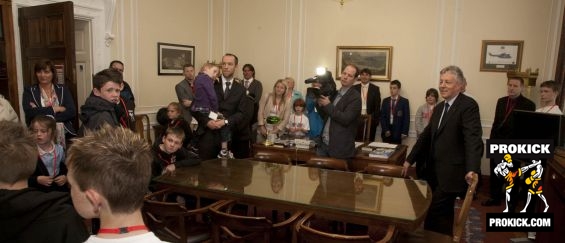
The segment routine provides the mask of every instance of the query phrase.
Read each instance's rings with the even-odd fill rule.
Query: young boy
[[[154,145],[152,149],[153,154],[152,177],[155,177],[167,173],[173,173],[177,167],[187,166],[199,164],[200,160],[192,153],[182,146],[185,135],[183,129],[177,126],[167,128],[162,138],[162,143]]]
[[[558,95],[559,91],[558,85],[554,80],[544,81],[540,86],[540,108],[537,109],[536,112],[547,113],[557,114],[561,115],[562,113],[559,107],[556,103],[556,99]]]
[[[192,105],[192,111],[196,113],[196,116],[206,116],[213,120],[219,119],[223,119],[222,114],[218,113],[219,106],[218,99],[215,92],[213,84],[214,80],[219,72],[219,68],[213,63],[205,63],[201,69],[201,71],[196,78],[194,83],[195,95]],[[221,127],[221,151],[217,158],[233,158],[232,152],[228,150],[228,144],[231,139],[231,134],[228,126]]]
[[[71,205],[68,193],[58,192],[44,192],[28,187],[28,179],[35,170],[38,156],[38,150],[34,139],[27,128],[18,123],[5,121],[0,121],[0,169],[0,224],[0,242],[82,242],[87,239],[88,233],[82,219]]]
[[[82,121],[82,125],[79,131],[80,136],[84,134],[85,130],[94,130],[99,129],[102,125],[106,123],[112,126],[120,126],[127,127],[127,124],[120,123],[119,117],[116,112],[118,103],[120,98],[121,83],[123,82],[121,73],[113,69],[105,69],[96,74],[93,79],[93,91],[90,96],[86,99],[85,103],[81,108],[80,120]]]
[[[400,96],[401,83],[397,80],[390,81],[390,97],[384,98],[381,109],[381,116],[380,120],[382,129],[381,136],[384,143],[401,144],[403,138],[408,136],[410,120],[409,100]]]
[[[149,144],[130,130],[122,127],[113,127],[104,124],[99,130],[86,133],[84,137],[76,139],[68,151],[67,163],[68,169],[68,181],[71,186],[71,195],[74,206],[82,217],[89,219],[94,218],[100,218],[100,228],[97,234],[90,237],[86,242],[162,242],[145,226],[142,216],[141,210],[151,175],[151,166],[152,156]]]

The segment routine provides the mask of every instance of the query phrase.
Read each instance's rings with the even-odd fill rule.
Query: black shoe
[[[488,199],[484,201],[480,204],[483,206],[500,206],[501,204],[500,200]]]

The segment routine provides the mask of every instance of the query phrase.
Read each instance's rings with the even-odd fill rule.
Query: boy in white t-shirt
[[[69,148],[67,157],[68,175],[68,181],[71,186],[71,195],[74,206],[80,215],[87,219],[100,218],[100,228],[97,234],[92,236],[85,242],[141,242],[145,243],[162,242],[144,224],[141,210],[150,179],[151,173],[152,155],[150,145],[143,139],[127,128],[119,127],[112,127],[106,124],[100,129],[94,132],[87,132],[84,137],[74,140],[73,145]]]
[[[556,82],[552,80],[544,81],[540,86],[540,108],[537,109],[536,112],[556,114],[562,115],[562,112],[559,107],[556,103],[556,99],[558,95],[559,91],[558,86]]]

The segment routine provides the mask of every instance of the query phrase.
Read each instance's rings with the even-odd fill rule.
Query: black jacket
[[[32,242],[36,243],[43,242],[84,242],[89,236],[84,223],[73,207],[68,193],[58,192],[42,192],[32,188],[28,188],[20,190],[10,190],[0,189],[0,242],[7,243],[15,242],[20,243]]]
[[[119,117],[118,117],[116,109],[118,109],[116,104],[112,103],[92,94],[86,99],[85,104],[81,107],[80,120],[83,122],[79,130],[79,135],[83,135],[85,129],[92,130],[96,130],[106,123],[112,126],[120,126]]]

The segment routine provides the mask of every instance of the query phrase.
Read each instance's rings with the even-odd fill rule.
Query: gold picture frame
[[[506,72],[510,70],[520,70],[521,66],[524,41],[514,40],[483,40],[482,43],[480,67],[480,71],[491,72]]]
[[[346,65],[353,64],[357,66],[360,70],[367,68],[372,72],[371,80],[378,81],[387,81],[391,80],[392,50],[392,46],[336,46],[336,75],[337,79],[340,79],[341,72]]]

